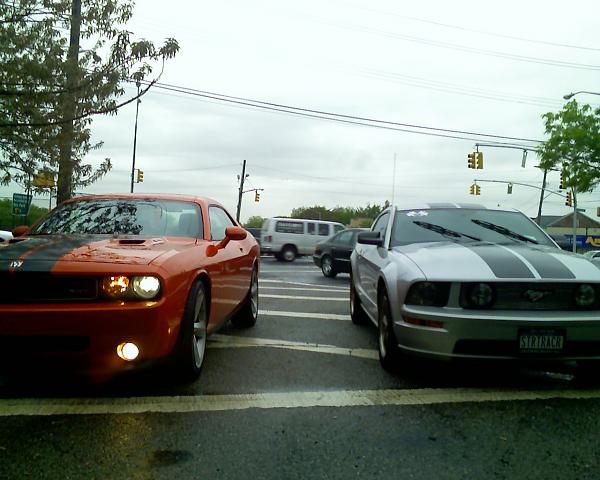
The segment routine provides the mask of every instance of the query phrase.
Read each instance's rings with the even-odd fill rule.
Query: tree
[[[573,99],[557,113],[550,112],[543,115],[545,127],[545,132],[549,137],[538,150],[541,161],[540,166],[545,169],[560,168],[563,172],[567,187],[574,187],[579,192],[590,192],[600,181],[600,108],[593,109],[589,104],[580,105]]]
[[[264,223],[265,218],[258,216],[251,216],[246,222],[243,227],[250,228],[261,228],[263,223]]]
[[[338,206],[332,209],[329,209],[323,206],[303,207],[299,207],[292,210],[291,218],[300,218],[318,220],[333,221],[348,225],[352,224],[353,220],[358,221],[360,226],[366,225],[370,225],[373,219],[385,208],[390,204],[386,202],[386,205],[369,204],[365,207],[353,208],[355,207],[342,207]]]
[[[90,127],[93,115],[114,114],[124,105],[136,100],[138,95],[125,96],[124,83],[132,81],[143,87],[139,95],[145,94],[156,79],[146,81],[158,64],[164,67],[164,61],[174,56],[180,48],[175,40],[169,37],[160,48],[146,40],[136,40],[125,27],[133,12],[133,0],[86,0],[83,6],[81,0],[0,0],[0,154],[0,183],[7,184],[13,181],[29,185],[33,174],[40,169],[58,173],[58,201],[71,197],[75,189],[90,185],[111,169],[110,158],[95,168],[83,162],[86,154],[101,147],[102,143],[92,143]]]

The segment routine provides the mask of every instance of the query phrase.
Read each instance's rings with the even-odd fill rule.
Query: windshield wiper
[[[472,219],[471,221],[476,224],[484,228],[494,231],[511,238],[530,243],[539,244],[539,242],[533,238],[526,236],[522,235],[507,228],[493,223],[476,219]]]
[[[414,224],[421,227],[435,232],[440,234],[456,238],[465,237],[476,241],[480,241],[480,239],[476,237],[466,234],[452,230],[446,228],[439,225],[434,224],[426,222],[418,221],[413,221]]]

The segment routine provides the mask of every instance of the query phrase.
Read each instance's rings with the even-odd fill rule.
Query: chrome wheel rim
[[[251,284],[250,293],[250,297],[251,311],[254,318],[256,318],[258,313],[259,292],[258,277],[256,270],[253,270]]]
[[[325,275],[330,275],[332,271],[332,262],[330,258],[325,256],[322,260],[322,270]]]
[[[193,335],[192,337],[193,345],[194,363],[197,369],[201,367],[205,353],[206,347],[207,314],[206,305],[206,297],[203,289],[200,289],[197,296],[195,305],[193,329]]]
[[[283,254],[283,258],[287,261],[291,261],[294,260],[295,256],[294,250],[288,249],[286,250],[285,250]]]

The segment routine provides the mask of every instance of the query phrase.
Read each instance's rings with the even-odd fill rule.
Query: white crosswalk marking
[[[303,296],[277,295],[278,294],[261,294],[260,297],[263,298],[291,299],[298,300],[324,301],[334,301],[347,302],[349,301],[347,297],[325,297]]]
[[[316,313],[300,312],[280,311],[266,310],[259,310],[259,316],[275,316],[297,318],[315,319],[326,320],[348,321],[352,320],[349,315]]]

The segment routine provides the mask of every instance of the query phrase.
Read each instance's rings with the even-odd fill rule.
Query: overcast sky
[[[600,90],[600,6],[597,1],[506,1],[500,2],[422,0],[418,2],[347,0],[315,1],[261,0],[189,1],[139,0],[129,27],[136,35],[159,42],[170,35],[180,41],[181,53],[167,63],[161,82],[217,93],[312,109],[415,125],[533,139],[544,139],[542,113],[561,109],[564,94],[579,90]],[[510,196],[504,184],[481,183],[482,196],[476,198],[467,193],[473,179],[508,180],[542,185],[535,154],[529,154],[526,168],[521,168],[522,151],[483,147],[485,169],[476,171],[467,168],[467,156],[476,142],[364,127],[271,112],[153,89],[140,104],[137,163],[146,175],[136,191],[190,193],[214,197],[234,213],[237,200],[237,179],[243,159],[247,159],[248,188],[264,188],[259,204],[250,193],[245,195],[241,218],[287,214],[296,206],[358,206],[392,199],[394,159],[396,153],[395,200],[473,202],[519,208],[532,217],[537,213],[539,190],[516,186]],[[129,191],[135,109],[135,104],[123,108],[117,116],[97,118],[93,125],[94,137],[105,142],[104,148],[88,157],[92,164],[110,156],[114,170],[87,191],[94,193]],[[550,196],[545,203],[544,214],[567,214],[562,198]],[[579,198],[593,217],[600,199],[597,193]],[[600,102],[600,97],[578,95],[579,102]],[[558,187],[558,173],[550,173],[550,187]]]

